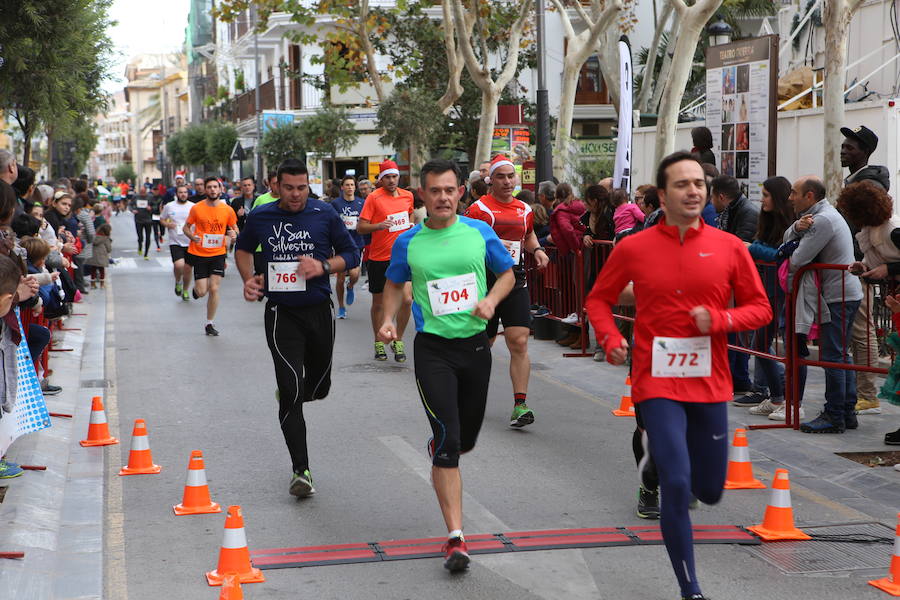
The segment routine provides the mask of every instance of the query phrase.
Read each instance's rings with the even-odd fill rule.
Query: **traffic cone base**
[[[221,513],[221,506],[211,500],[201,451],[196,450],[191,453],[188,470],[187,479],[184,489],[183,499],[181,503],[173,507],[174,514],[181,515]]]
[[[728,490],[741,489],[765,489],[766,485],[753,477],[751,462],[749,456],[748,443],[746,435],[746,430],[739,428],[735,430],[732,447],[731,446],[724,489]]]
[[[111,436],[108,428],[108,424],[101,397],[95,395],[92,399],[92,406],[88,430],[87,439],[80,441],[80,445],[84,447],[89,447],[111,445],[120,443],[118,439]]]
[[[790,493],[789,475],[787,469],[777,469],[773,480],[771,498],[766,508],[762,524],[746,528],[766,541],[807,540],[812,538],[794,526],[792,507]]]
[[[224,537],[220,550],[216,569],[206,573],[207,582],[211,586],[218,586],[222,585],[226,577],[234,575],[240,583],[251,583],[264,582],[265,578],[259,568],[252,567],[244,527],[243,519],[240,506],[234,505],[228,507],[228,514],[225,522]]]
[[[243,600],[243,592],[239,581],[234,574],[229,573],[224,578],[220,595],[219,596],[219,600]]]
[[[161,472],[161,467],[153,463],[145,423],[143,419],[136,419],[134,426],[132,437],[128,464],[120,470],[119,476],[146,474],[157,474]]]
[[[630,393],[632,383],[631,382],[630,374],[626,376],[625,384],[628,388],[628,392],[626,394],[621,396],[619,408],[611,411],[614,416],[623,417],[635,417],[635,412],[634,407]]]
[[[872,580],[867,583],[887,593],[892,596],[900,597],[900,514],[898,514],[898,524],[896,530],[893,552],[888,576],[877,580]]]

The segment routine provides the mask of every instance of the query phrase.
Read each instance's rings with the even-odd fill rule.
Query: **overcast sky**
[[[110,18],[118,23],[109,34],[116,48],[115,63],[111,71],[111,78],[105,82],[104,88],[111,93],[124,88],[124,71],[130,57],[141,53],[160,53],[180,50],[183,44],[190,4],[190,0],[153,0],[149,2],[141,2],[134,0],[115,0],[111,8]]]

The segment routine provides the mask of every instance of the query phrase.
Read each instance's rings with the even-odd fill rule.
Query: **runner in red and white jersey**
[[[549,262],[548,256],[538,241],[533,229],[533,213],[529,205],[512,196],[516,183],[516,173],[513,163],[503,155],[498,155],[492,160],[488,169],[490,192],[471,204],[464,215],[487,222],[499,237],[516,264],[514,270],[516,281],[514,289],[497,307],[494,315],[487,325],[487,332],[492,344],[497,334],[499,323],[503,324],[506,343],[510,353],[510,373],[514,395],[514,408],[510,421],[510,427],[523,427],[534,422],[534,413],[526,404],[530,367],[527,345],[530,328],[530,299],[526,284],[524,261],[524,252],[534,253],[538,268],[544,268]],[[488,284],[492,286],[493,282],[489,274]]]

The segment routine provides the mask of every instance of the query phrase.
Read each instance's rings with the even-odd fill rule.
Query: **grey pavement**
[[[228,267],[217,320],[220,338],[204,337],[205,300],[184,303],[175,297],[166,252],[154,253],[151,261],[137,260],[130,216],[113,218],[114,255],[128,258],[110,271],[109,305],[101,310],[97,295],[90,296],[92,324],[98,313],[107,314],[105,371],[74,376],[75,382],[108,378],[107,409],[123,443],[96,453],[105,457],[104,598],[218,598],[202,576],[216,565],[224,515],[175,516],[171,506],[180,502],[190,450],[203,449],[213,501],[243,506],[249,547],[260,549],[440,536],[445,529],[430,485],[424,445],[430,431],[414,386],[412,364],[375,363],[372,358],[368,292],[360,291],[346,321],[339,321],[330,398],[306,405],[312,471],[318,493],[301,502],[287,494],[291,465],[277,421],[273,370],[262,327],[262,304],[243,302],[234,263]],[[624,390],[624,369],[584,358],[565,358],[553,342],[531,342],[534,371],[528,396],[538,421],[522,431],[506,426],[512,403],[507,354],[501,341],[495,349],[490,397],[478,448],[462,459],[467,534],[540,529],[646,525],[634,514],[637,479],[630,445],[634,420],[610,415]],[[265,583],[244,585],[244,598],[470,598],[673,599],[679,593],[662,546],[547,551],[475,556],[470,572],[452,577],[433,559],[270,570]],[[778,466],[790,468],[795,517],[799,526],[876,521],[890,537],[900,502],[900,473],[889,468],[871,469],[832,454],[836,451],[890,450],[881,444],[882,433],[896,428],[900,410],[888,406],[882,416],[861,416],[861,429],[838,436],[813,436],[785,430],[751,431],[749,437],[756,475],[767,483]],[[812,576],[787,574],[796,564],[773,565],[757,549],[728,546],[697,546],[698,575],[705,593],[716,599],[882,597],[866,580],[886,574],[891,545],[869,547],[876,558],[867,568],[843,569],[840,563]],[[694,523],[751,525],[760,522],[770,490],[727,491],[721,503],[692,512]],[[114,475],[127,460],[131,426],[136,417],[147,421],[154,461],[164,467],[160,475],[121,477]],[[836,546],[819,541],[782,547],[797,560],[814,547],[816,556],[835,552]],[[809,415],[821,401],[822,379],[813,368],[807,394]],[[730,408],[733,427],[754,420],[744,409]],[[67,434],[71,443],[86,430],[86,416]],[[5,512],[15,492],[13,486],[0,510]],[[413,332],[405,335],[411,353]],[[10,569],[0,563],[0,577]]]

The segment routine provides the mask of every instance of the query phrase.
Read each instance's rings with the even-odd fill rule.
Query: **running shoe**
[[[62,387],[53,385],[45,380],[41,384],[41,389],[42,393],[46,396],[59,394],[62,390]]]
[[[563,323],[568,324],[574,324],[578,322],[578,316],[576,313],[572,313],[567,316],[559,320]]]
[[[683,595],[682,600],[708,600],[710,599],[702,594],[694,594],[689,596],[684,596]]]
[[[376,341],[374,344],[375,350],[375,354],[374,359],[380,361],[386,361],[388,357],[387,356],[384,343],[380,341]]]
[[[759,391],[751,391],[750,393],[741,396],[733,400],[733,404],[737,406],[747,407],[756,406],[765,401],[768,397],[768,395]]]
[[[757,405],[750,408],[748,412],[753,415],[766,416],[772,414],[782,406],[783,402],[775,403],[768,397],[764,401]]]
[[[859,424],[856,413],[852,412],[844,415],[845,429],[849,430],[854,429],[858,429]]]
[[[597,348],[594,352],[593,357],[593,361],[598,362],[604,362],[605,360],[605,353],[603,349],[601,348]]]
[[[150,257],[146,254],[145,253],[144,257],[143,257],[145,261],[149,261],[150,259]]]
[[[189,293],[187,289],[183,289],[181,297],[183,302],[189,302],[190,298]]]
[[[310,496],[314,494],[315,490],[309,469],[305,469],[302,474],[294,473],[290,482],[289,493],[295,497],[302,498]]]
[[[217,336],[220,334],[219,333],[216,329],[212,323],[206,325],[205,330],[205,334],[208,336]]]
[[[445,553],[445,558],[444,567],[451,572],[459,572],[467,569],[470,561],[466,543],[463,538],[458,537],[447,540],[442,549]]]
[[[8,479],[20,476],[25,472],[18,464],[8,462],[4,460],[0,460],[0,479]]]
[[[813,420],[805,423],[801,423],[800,427],[800,431],[806,433],[833,433],[837,434],[844,433],[846,425],[842,422],[839,423],[826,413],[822,412]]]
[[[347,288],[346,297],[346,303],[348,306],[353,304],[355,300],[355,293],[354,288],[351,286]]]
[[[533,411],[527,407],[526,403],[522,403],[514,406],[514,408],[510,420],[509,426],[515,428],[520,428],[533,423],[535,419]]]
[[[346,309],[343,307],[339,307],[339,309],[337,315],[337,319],[346,319]]]
[[[782,404],[777,405],[775,411],[774,411],[768,415],[768,419],[775,421],[785,421],[786,419],[785,410],[786,412],[785,403],[780,403]],[[799,411],[799,418],[801,419],[805,418],[805,410],[801,407]]]
[[[637,516],[643,519],[660,519],[659,493],[658,489],[654,491],[649,490],[640,484],[638,493]]]
[[[550,312],[548,308],[541,306],[543,307],[540,307],[533,313],[534,317],[544,317],[550,314]]]
[[[401,340],[396,340],[390,344],[396,362],[401,363],[405,362],[406,358],[404,342]]]
[[[881,414],[882,410],[881,409],[879,400],[858,399],[855,406],[856,414],[860,415],[871,414]]]
[[[181,283],[177,283],[175,286],[175,295],[181,297],[183,292],[183,288]]]

